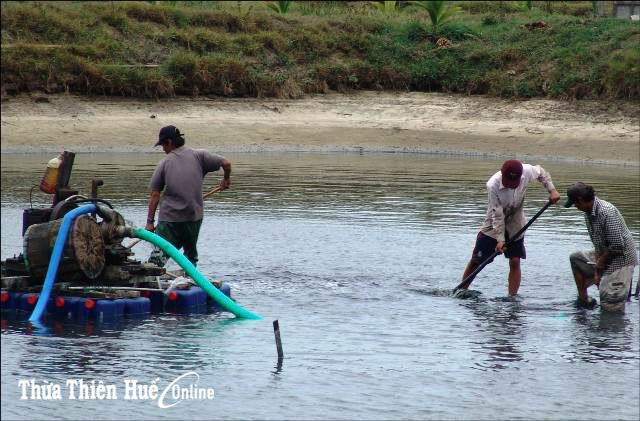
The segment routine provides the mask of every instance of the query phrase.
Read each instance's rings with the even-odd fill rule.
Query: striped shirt
[[[550,192],[555,189],[550,174],[539,165],[535,166],[527,164],[523,164],[523,172],[519,186],[514,189],[507,188],[502,183],[502,175],[500,171],[494,174],[488,181],[486,185],[488,193],[488,206],[485,221],[480,231],[486,235],[499,241],[505,241],[505,230],[512,236],[526,224],[526,220],[523,207],[525,194],[529,183],[533,180],[537,180]]]
[[[616,207],[610,203],[595,197],[593,207],[590,213],[585,213],[585,220],[589,235],[596,251],[596,257],[607,251],[611,254],[606,268],[602,275],[609,274],[625,266],[634,266],[638,264],[638,258],[632,235],[625,223],[624,219]]]

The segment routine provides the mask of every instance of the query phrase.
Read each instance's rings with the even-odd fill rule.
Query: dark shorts
[[[156,227],[155,232],[157,234],[169,242],[178,249],[182,248],[185,256],[195,265],[198,260],[197,243],[202,220],[197,221],[179,222],[170,222],[160,221]],[[165,266],[163,264],[159,266]]]
[[[481,263],[495,252],[495,248],[498,241],[490,237],[479,231],[476,241],[471,260],[478,263]],[[504,254],[505,258],[518,257],[522,259],[526,259],[526,252],[524,244],[524,237],[523,237],[508,246]],[[490,263],[494,260],[492,259],[487,263]],[[508,235],[507,240],[508,242]]]

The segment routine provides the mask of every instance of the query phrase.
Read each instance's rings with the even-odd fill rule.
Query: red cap
[[[502,177],[502,183],[505,187],[514,189],[520,185],[521,178],[523,171],[523,166],[521,162],[517,160],[508,160],[503,164],[501,169]]]

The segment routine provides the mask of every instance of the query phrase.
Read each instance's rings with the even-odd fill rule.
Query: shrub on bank
[[[456,2],[463,10],[439,27],[435,37],[427,13],[409,5],[389,15],[355,2],[293,2],[286,15],[272,12],[260,2],[180,2],[175,6],[162,2],[2,2],[2,89],[4,93],[35,91],[151,97],[178,95],[258,96],[299,97],[307,93],[361,89],[389,89],[487,94],[505,97],[605,98],[640,99],[640,52],[640,27],[637,23],[611,18],[594,18],[583,11],[591,2],[577,2],[564,14],[550,14],[539,7],[547,2],[534,2],[533,10],[524,9],[521,2]],[[524,25],[543,21],[539,28]],[[440,36],[448,40],[438,43]]]

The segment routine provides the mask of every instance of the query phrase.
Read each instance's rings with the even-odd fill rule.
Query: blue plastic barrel
[[[217,304],[214,299],[209,296],[205,290],[197,286],[191,286],[189,290],[173,289],[165,293],[161,291],[149,291],[143,293],[144,297],[150,299],[150,310],[152,313],[169,312],[177,312],[181,313],[188,312],[192,313],[195,312],[202,313],[199,311],[195,311],[195,309],[201,307],[206,310],[207,306],[209,305],[218,310],[223,309]],[[231,291],[229,285],[223,283],[219,290],[229,297],[231,297]],[[173,297],[172,292],[176,295]],[[176,299],[170,299],[171,297]]]
[[[2,291],[3,300],[1,303],[1,308],[4,310],[9,310],[14,311],[20,307],[21,297],[24,294],[20,292]]]
[[[177,289],[168,291],[165,306],[165,311],[179,313],[206,313],[207,309],[207,298],[208,294],[202,288],[193,286],[187,290],[181,290]]]
[[[192,286],[191,289],[195,292],[196,296],[196,305],[206,307],[208,294],[201,288],[196,286]]]
[[[19,299],[19,303],[17,309],[28,312],[31,314],[37,303],[40,294],[34,293],[26,293],[21,295]],[[47,306],[52,301],[51,296],[47,302]]]
[[[164,311],[164,302],[166,298],[165,294],[161,291],[145,291],[143,296],[150,300],[150,311],[153,313],[159,313]]]
[[[130,316],[136,316],[145,315],[151,312],[151,300],[146,297],[138,297],[136,298],[131,298],[123,299],[124,303],[124,314]]]
[[[81,298],[78,304],[78,318],[85,319],[95,320],[99,322],[108,321],[113,321],[121,318],[124,314],[125,303],[123,299],[110,300],[106,299],[93,299]]]
[[[84,306],[84,302],[82,298],[73,296],[56,296],[50,300],[47,306],[47,313],[51,314],[55,319],[62,320],[72,320],[77,317],[81,300]]]
[[[115,300],[98,300],[96,307],[96,315],[98,321],[104,321],[108,320],[110,321],[119,319],[123,317],[125,308],[125,303],[124,299],[117,299]]]
[[[229,285],[225,283],[221,283],[220,291],[230,298],[231,298],[231,290]],[[209,296],[207,296],[207,304],[213,308],[214,309],[218,310],[222,310],[222,307],[217,304],[215,300],[214,300]]]
[[[95,308],[96,300],[87,298],[80,297],[77,303],[77,318],[82,320],[87,319],[95,319]]]
[[[220,290],[226,295],[230,298],[232,298],[231,295],[231,290],[229,285],[225,283],[224,282],[221,286]]]

